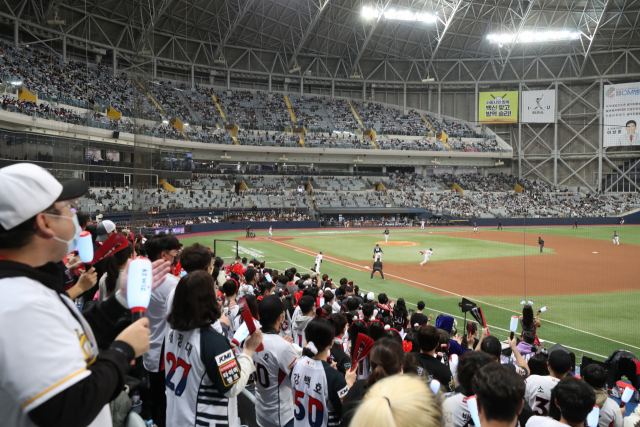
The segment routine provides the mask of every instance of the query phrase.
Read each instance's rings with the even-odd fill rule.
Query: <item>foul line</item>
[[[639,347],[605,337],[599,335],[545,319],[546,322],[596,337],[620,344],[637,349],[640,349]],[[472,298],[439,288],[421,283],[408,279],[390,274],[386,275],[397,278],[404,281],[413,283],[423,287],[430,288],[454,296]],[[298,252],[306,255],[316,257],[315,252],[310,250],[274,240],[265,238],[259,238],[259,239],[272,242],[281,245],[289,247]],[[366,268],[354,263],[330,256],[324,256],[323,259],[330,260],[347,267],[355,269],[357,268],[343,264],[350,264],[366,271]],[[474,300],[486,305],[504,310],[513,313],[519,313],[519,312],[473,298]],[[302,268],[307,268],[305,267],[299,266]]]

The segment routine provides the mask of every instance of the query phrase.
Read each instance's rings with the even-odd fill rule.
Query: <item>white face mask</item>
[[[69,240],[65,240],[60,238],[56,236],[53,236],[54,239],[60,242],[67,244],[67,253],[72,253],[77,246],[81,230],[78,220],[77,215],[74,213],[72,217],[69,217],[58,215],[44,213],[48,216],[61,218],[69,220],[73,222],[75,229],[74,236]]]

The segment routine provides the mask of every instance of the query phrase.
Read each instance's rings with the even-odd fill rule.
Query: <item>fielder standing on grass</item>
[[[390,233],[388,228],[387,227],[383,233],[385,237],[385,244],[388,240],[389,234]]]
[[[384,254],[384,253],[380,247],[379,248],[379,244],[376,244],[376,246],[374,249],[374,260],[380,260],[381,262],[381,255]]]
[[[315,267],[311,270],[319,274],[320,272],[320,267],[322,262],[322,258],[323,258],[322,252],[319,252],[319,253],[316,258],[314,266]]]
[[[421,266],[428,262],[429,258],[433,253],[433,251],[431,247],[429,250],[425,251],[420,251],[420,253],[424,255],[424,259],[423,262],[420,263]]]
[[[273,231],[272,226],[270,226],[269,231],[269,238],[272,239],[273,235]]]

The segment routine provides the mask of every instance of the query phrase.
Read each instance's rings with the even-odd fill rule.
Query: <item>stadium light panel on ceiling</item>
[[[531,43],[553,41],[559,41],[579,39],[581,33],[578,31],[571,31],[567,30],[555,31],[522,31],[516,40],[516,34],[500,33],[493,33],[488,35],[487,38],[491,43],[507,44],[514,43]]]
[[[384,18],[388,20],[413,21],[418,22],[435,22],[437,18],[433,13],[417,12],[406,10],[388,9],[383,15]],[[365,6],[362,11],[362,16],[367,19],[372,19],[379,18],[382,12],[376,8]]]

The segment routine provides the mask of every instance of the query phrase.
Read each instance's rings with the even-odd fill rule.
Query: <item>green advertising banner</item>
[[[491,124],[492,123],[518,123],[518,91],[501,91],[499,92],[479,92],[479,123]]]

